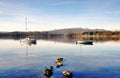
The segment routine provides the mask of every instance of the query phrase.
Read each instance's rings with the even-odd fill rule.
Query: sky
[[[99,29],[116,30],[120,30],[120,0],[0,0],[0,31],[25,31],[25,19],[27,16],[27,23],[28,31],[45,31],[57,29],[72,28],[82,28]]]

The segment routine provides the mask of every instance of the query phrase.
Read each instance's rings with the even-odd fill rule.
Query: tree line
[[[45,38],[52,37],[63,36],[63,34],[55,34],[44,31],[45,32],[0,32],[0,38],[8,38],[19,39],[29,37],[38,39],[41,38]]]
[[[76,33],[72,33],[66,34],[66,37],[71,38],[85,37],[116,37],[120,38],[120,31],[96,31],[94,32],[90,32]]]
[[[36,32],[38,31],[34,32],[0,32],[0,38],[8,38],[19,39],[29,37],[38,39],[43,38],[57,37],[61,37],[74,38],[104,38],[102,37],[107,38],[116,38],[120,39],[120,31],[100,31],[90,32],[76,33],[61,34],[51,33],[46,31],[42,32]]]

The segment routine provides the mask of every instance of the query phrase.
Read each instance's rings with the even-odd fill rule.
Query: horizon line
[[[73,29],[77,28],[86,29],[99,30],[112,31],[120,31],[120,29],[106,29],[102,28],[104,29],[100,28],[94,28],[82,27],[72,27],[68,28],[60,28],[58,29],[54,28],[56,29],[44,30],[41,31],[37,30],[29,30],[28,32],[45,32],[58,30],[69,29]],[[1,32],[27,32],[25,30],[17,30],[15,31],[0,31]]]

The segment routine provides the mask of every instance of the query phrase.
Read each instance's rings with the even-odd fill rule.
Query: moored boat
[[[36,44],[36,39],[34,39],[26,38],[24,41],[24,42],[34,44]]]
[[[36,44],[37,40],[33,38],[29,37],[27,37],[22,41],[28,44]],[[27,28],[28,30],[27,25],[27,18],[25,18],[26,31],[27,34]]]
[[[84,40],[86,41],[77,41],[76,44],[91,44],[92,46],[93,42],[94,41],[90,41]]]

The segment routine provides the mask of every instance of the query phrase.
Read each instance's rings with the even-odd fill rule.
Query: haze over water
[[[46,78],[43,73],[45,67],[53,66],[53,76],[52,74],[51,78],[64,78],[63,74],[62,76],[62,71],[64,70],[68,70],[72,72],[73,74],[73,78],[120,78],[120,48],[120,41],[113,41],[97,42],[93,42],[93,45],[76,45],[73,41],[69,43],[68,42],[70,41],[59,42],[61,41],[47,40],[37,40],[37,43],[38,44],[29,46],[30,45],[22,44],[21,45],[20,40],[5,39],[1,39],[0,42],[1,42],[0,53],[0,78]],[[59,68],[56,68],[55,59],[59,57],[63,57],[64,59],[63,64],[64,65]]]

